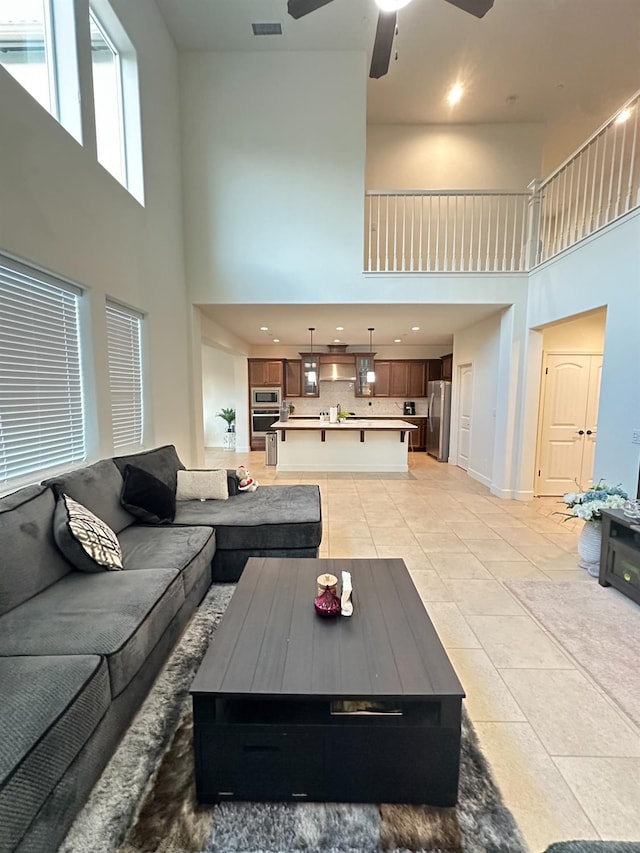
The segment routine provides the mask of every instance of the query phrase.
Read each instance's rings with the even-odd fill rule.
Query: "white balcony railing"
[[[458,191],[399,191],[395,192],[367,192],[367,208],[365,214],[367,241],[365,270],[373,272],[521,271],[525,269],[525,245],[529,196],[528,192]]]
[[[364,268],[366,272],[420,273],[429,272],[522,272],[545,261],[640,205],[640,92],[634,97],[547,178],[539,183],[533,182],[528,191],[367,191],[365,213],[365,249]]]
[[[537,231],[539,238],[537,251],[532,264],[541,263],[612,222],[640,204],[640,153],[639,126],[640,92],[623,106],[621,110],[597,131],[573,154],[535,189],[540,205]]]

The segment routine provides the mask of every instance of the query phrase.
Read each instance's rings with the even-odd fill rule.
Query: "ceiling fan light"
[[[375,0],[376,4],[381,11],[386,12],[393,12],[397,11],[407,5],[412,0]]]

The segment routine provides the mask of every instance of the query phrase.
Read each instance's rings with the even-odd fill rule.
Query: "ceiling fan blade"
[[[288,12],[293,18],[298,19],[328,4],[332,0],[288,0]]]
[[[384,12],[380,11],[379,13],[373,49],[369,76],[376,79],[381,77],[388,73],[393,41],[395,35],[397,20],[397,12]]]
[[[446,0],[450,3],[458,8],[471,14],[481,19],[493,6],[494,0]]]

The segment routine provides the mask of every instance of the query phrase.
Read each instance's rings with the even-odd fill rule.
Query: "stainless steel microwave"
[[[266,406],[271,407],[280,405],[281,395],[281,388],[251,388],[252,402],[252,409],[257,407]]]

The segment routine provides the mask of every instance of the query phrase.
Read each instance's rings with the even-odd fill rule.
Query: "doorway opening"
[[[568,492],[585,489],[592,484],[597,435],[598,414],[606,320],[606,309],[599,310],[555,324],[543,329],[543,351],[535,478],[535,494],[539,496],[560,496]]]

